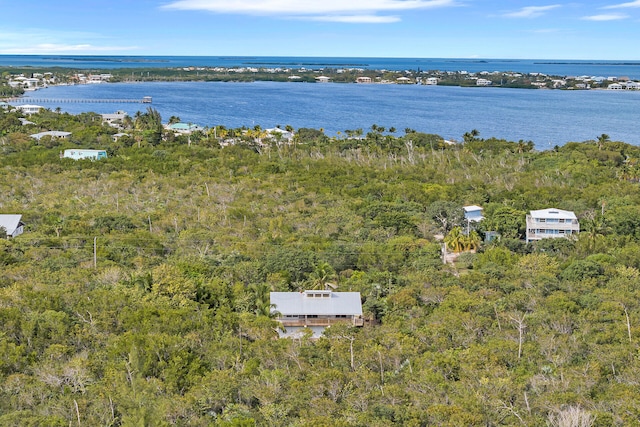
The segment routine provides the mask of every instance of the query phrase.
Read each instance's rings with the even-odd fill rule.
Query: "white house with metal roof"
[[[0,214],[0,228],[3,228],[6,233],[7,238],[11,237],[15,237],[23,233],[24,229],[24,224],[21,219],[22,215],[16,214]]]
[[[46,136],[50,136],[51,138],[60,139],[65,139],[69,137],[72,133],[71,132],[57,131],[44,131],[46,132],[42,132],[35,134],[30,135],[30,137],[35,139],[39,141],[40,140],[44,137]]]
[[[303,328],[310,328],[313,332],[313,337],[319,337],[326,327],[339,323],[344,323],[354,326],[364,326],[360,292],[336,292],[329,290],[307,290],[303,292],[270,292],[270,302],[272,306],[272,312],[277,315],[277,319],[282,325],[285,330],[280,332],[280,337],[290,337],[300,333]]]
[[[22,105],[19,105],[15,108],[20,110],[25,114],[31,114],[40,113],[38,112],[46,107],[44,107],[37,105],[32,105],[26,104]]]
[[[553,208],[538,210],[532,210],[526,217],[526,243],[539,240],[546,238],[567,238],[576,235],[580,232],[580,227],[579,222],[574,212]]]
[[[119,110],[114,113],[101,114],[103,123],[109,124],[110,126],[117,127],[128,117],[128,113],[121,110]]]

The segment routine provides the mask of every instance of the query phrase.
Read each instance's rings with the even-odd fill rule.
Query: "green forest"
[[[123,123],[129,136],[113,141],[116,131],[93,113],[74,115],[46,110],[28,117],[31,124],[22,125],[19,112],[0,111],[0,214],[22,214],[24,234],[0,242],[0,426],[588,426],[640,426],[640,168],[640,148],[599,135],[591,141],[571,142],[547,151],[536,151],[531,142],[483,138],[475,131],[467,132],[462,143],[448,146],[439,136],[373,125],[371,130],[348,130],[333,138],[316,129],[298,129],[291,144],[267,137],[260,128],[230,129],[219,126],[184,137],[165,133],[159,114],[150,108]],[[270,313],[268,292],[309,290],[326,280],[336,284],[338,291],[360,291],[366,323],[364,327],[333,326],[320,338],[278,339],[278,324]],[[524,242],[526,212],[550,207],[574,211],[582,224],[578,238]],[[449,242],[465,228],[462,206],[482,205],[486,219],[478,225],[473,243],[451,247],[462,252],[454,264],[444,264],[441,258],[443,239]],[[106,148],[109,158],[97,161],[60,158],[64,148]],[[73,132],[69,139],[29,138],[44,129]],[[489,230],[501,235],[489,243],[482,239]]]

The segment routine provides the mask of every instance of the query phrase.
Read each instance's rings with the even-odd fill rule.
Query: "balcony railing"
[[[364,319],[361,317],[333,318],[308,318],[300,317],[298,318],[279,318],[278,320],[286,327],[320,326],[324,326],[324,327],[342,323],[343,324],[347,323],[353,326],[364,326]]]

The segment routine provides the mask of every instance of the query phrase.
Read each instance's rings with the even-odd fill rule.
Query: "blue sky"
[[[561,2],[472,0],[128,0],[34,0],[26,2],[0,0],[0,54],[158,55],[399,57],[448,58],[514,58],[639,60],[640,52],[636,45],[640,37],[640,0],[624,2],[606,1]]]

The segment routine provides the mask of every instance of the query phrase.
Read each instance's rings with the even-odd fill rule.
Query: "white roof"
[[[42,137],[46,136],[57,137],[55,138],[63,137],[63,138],[68,136],[71,135],[71,132],[57,131],[44,131],[46,132],[42,132],[35,134],[29,135],[33,138],[40,140]]]
[[[362,315],[362,308],[360,294],[359,292],[343,292],[321,291],[307,291],[303,292],[270,292],[270,302],[275,305],[274,310],[278,312],[282,315],[327,315],[331,316],[340,315]],[[329,295],[329,297],[309,297],[311,293],[316,294],[324,293]]]
[[[0,214],[0,227],[3,227],[6,231],[6,235],[12,235],[15,231],[21,224],[21,215],[17,214]]]
[[[65,149],[64,152],[66,154],[70,154],[74,152],[80,153],[91,154],[95,154],[107,151],[103,149],[85,149],[79,148],[81,149],[75,148],[77,149]]]
[[[471,205],[469,206],[464,206],[463,208],[465,212],[469,212],[483,210],[483,208],[479,206],[475,205]]]
[[[576,215],[572,211],[568,211],[555,208],[549,208],[545,209],[539,210],[534,210],[530,211],[531,217],[535,218],[554,219],[552,218],[565,219],[577,219]]]
[[[111,113],[101,114],[102,118],[106,120],[108,119],[115,120],[119,119],[123,119],[129,115],[125,112],[119,111],[115,113]]]
[[[15,107],[18,109],[23,110],[37,110],[46,108],[38,105],[24,104],[23,105],[19,105]]]

